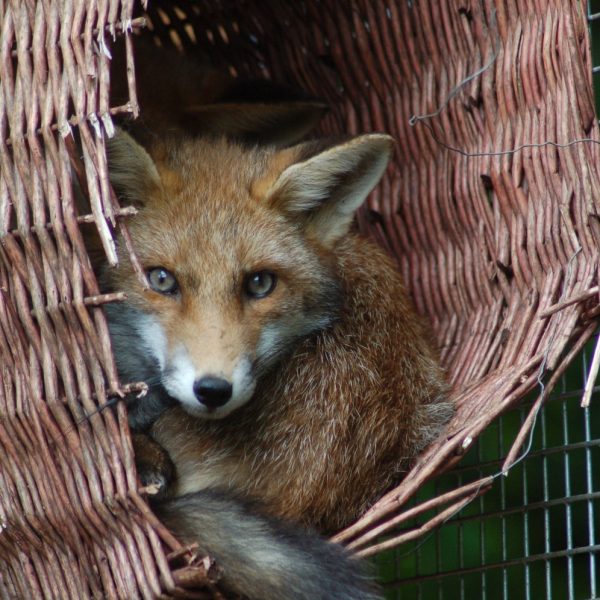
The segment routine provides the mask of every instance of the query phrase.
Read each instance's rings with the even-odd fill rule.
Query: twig
[[[166,557],[168,562],[173,562],[182,558],[187,554],[195,554],[198,549],[198,543],[191,543],[169,553]]]
[[[475,498],[488,488],[480,487],[474,492],[462,500],[447,508],[436,516],[420,527],[390,539],[378,544],[357,552],[355,556],[364,557],[368,557],[406,542],[417,538],[444,523],[450,518],[459,512]]]
[[[581,402],[581,408],[588,408],[590,404],[591,398],[593,392],[594,384],[596,380],[600,366],[600,336],[596,339],[596,344],[590,369],[586,383],[583,396]]]
[[[467,495],[482,488],[489,486],[493,482],[493,477],[486,477],[467,485],[431,499],[410,509],[372,529],[367,532],[347,545],[348,549],[353,550],[364,545],[371,540],[386,532],[400,523],[442,505]]]
[[[584,301],[596,295],[600,292],[600,288],[597,286],[594,287],[573,296],[563,301],[556,303],[540,313],[539,317],[542,318],[547,317],[573,304]]]
[[[109,109],[108,114],[111,116],[124,113],[133,113],[134,110],[130,102],[117,107],[113,107]],[[38,135],[42,134],[44,129],[51,131],[57,131],[65,125],[54,123],[46,127],[36,129],[35,133]],[[71,126],[76,126],[87,119],[90,115],[80,118],[74,115],[65,121]],[[25,135],[22,135],[16,138],[13,136],[5,140],[6,146],[12,146],[15,140],[24,141],[29,136]]]

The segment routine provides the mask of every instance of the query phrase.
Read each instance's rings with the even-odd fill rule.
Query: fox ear
[[[109,175],[110,181],[118,195],[135,205],[142,204],[149,191],[160,185],[160,176],[153,160],[145,149],[123,130],[117,127],[114,136],[107,141]]]
[[[383,134],[366,134],[320,151],[316,144],[308,142],[283,151],[292,153],[301,158],[286,168],[267,192],[267,202],[292,217],[304,221],[306,231],[327,246],[331,246],[349,230],[355,213],[383,175],[391,154],[393,138]]]
[[[297,142],[315,127],[327,109],[326,105],[318,101],[297,101],[265,102],[220,102],[186,108],[184,112],[192,124],[192,129],[199,133],[223,134],[246,141],[266,144],[287,145]]]

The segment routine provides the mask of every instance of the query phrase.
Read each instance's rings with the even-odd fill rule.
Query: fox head
[[[135,351],[148,353],[154,359],[163,388],[192,415],[213,419],[225,416],[251,399],[260,377],[292,350],[300,339],[333,324],[343,304],[343,285],[340,280],[336,250],[352,224],[354,213],[380,178],[387,165],[392,145],[391,137],[381,134],[362,135],[339,143],[309,142],[285,148],[244,146],[224,138],[168,139],[145,149],[121,130],[109,144],[110,178],[119,196],[134,203],[140,210],[128,225],[137,256],[147,274],[148,290],[141,287],[124,252],[117,268],[105,273],[105,281],[111,289],[125,290],[139,344]]]

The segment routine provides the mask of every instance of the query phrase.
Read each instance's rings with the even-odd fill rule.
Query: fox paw
[[[175,468],[167,452],[155,441],[147,435],[143,434],[135,434],[133,437],[133,443],[137,470],[139,479],[144,492],[150,495],[154,498],[160,498],[165,495],[174,478]]]
[[[164,496],[170,484],[170,479],[162,472],[154,470],[142,470],[138,469],[138,475],[144,492],[150,495],[154,498],[160,498]]]

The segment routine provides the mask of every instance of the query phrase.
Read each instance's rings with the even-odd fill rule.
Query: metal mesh
[[[388,589],[386,598],[407,600],[426,598],[509,600],[516,598],[581,600],[598,597],[600,581],[597,577],[597,553],[600,549],[600,472],[598,468],[600,441],[600,396],[596,393],[589,408],[581,408],[580,402],[591,356],[591,346],[574,363],[540,413],[526,457],[512,469],[508,477],[498,476],[491,490],[471,504],[425,540],[417,541],[379,558],[379,569]],[[498,474],[509,446],[527,414],[529,402],[501,417],[488,428],[459,467],[420,491],[421,500],[485,476]]]

